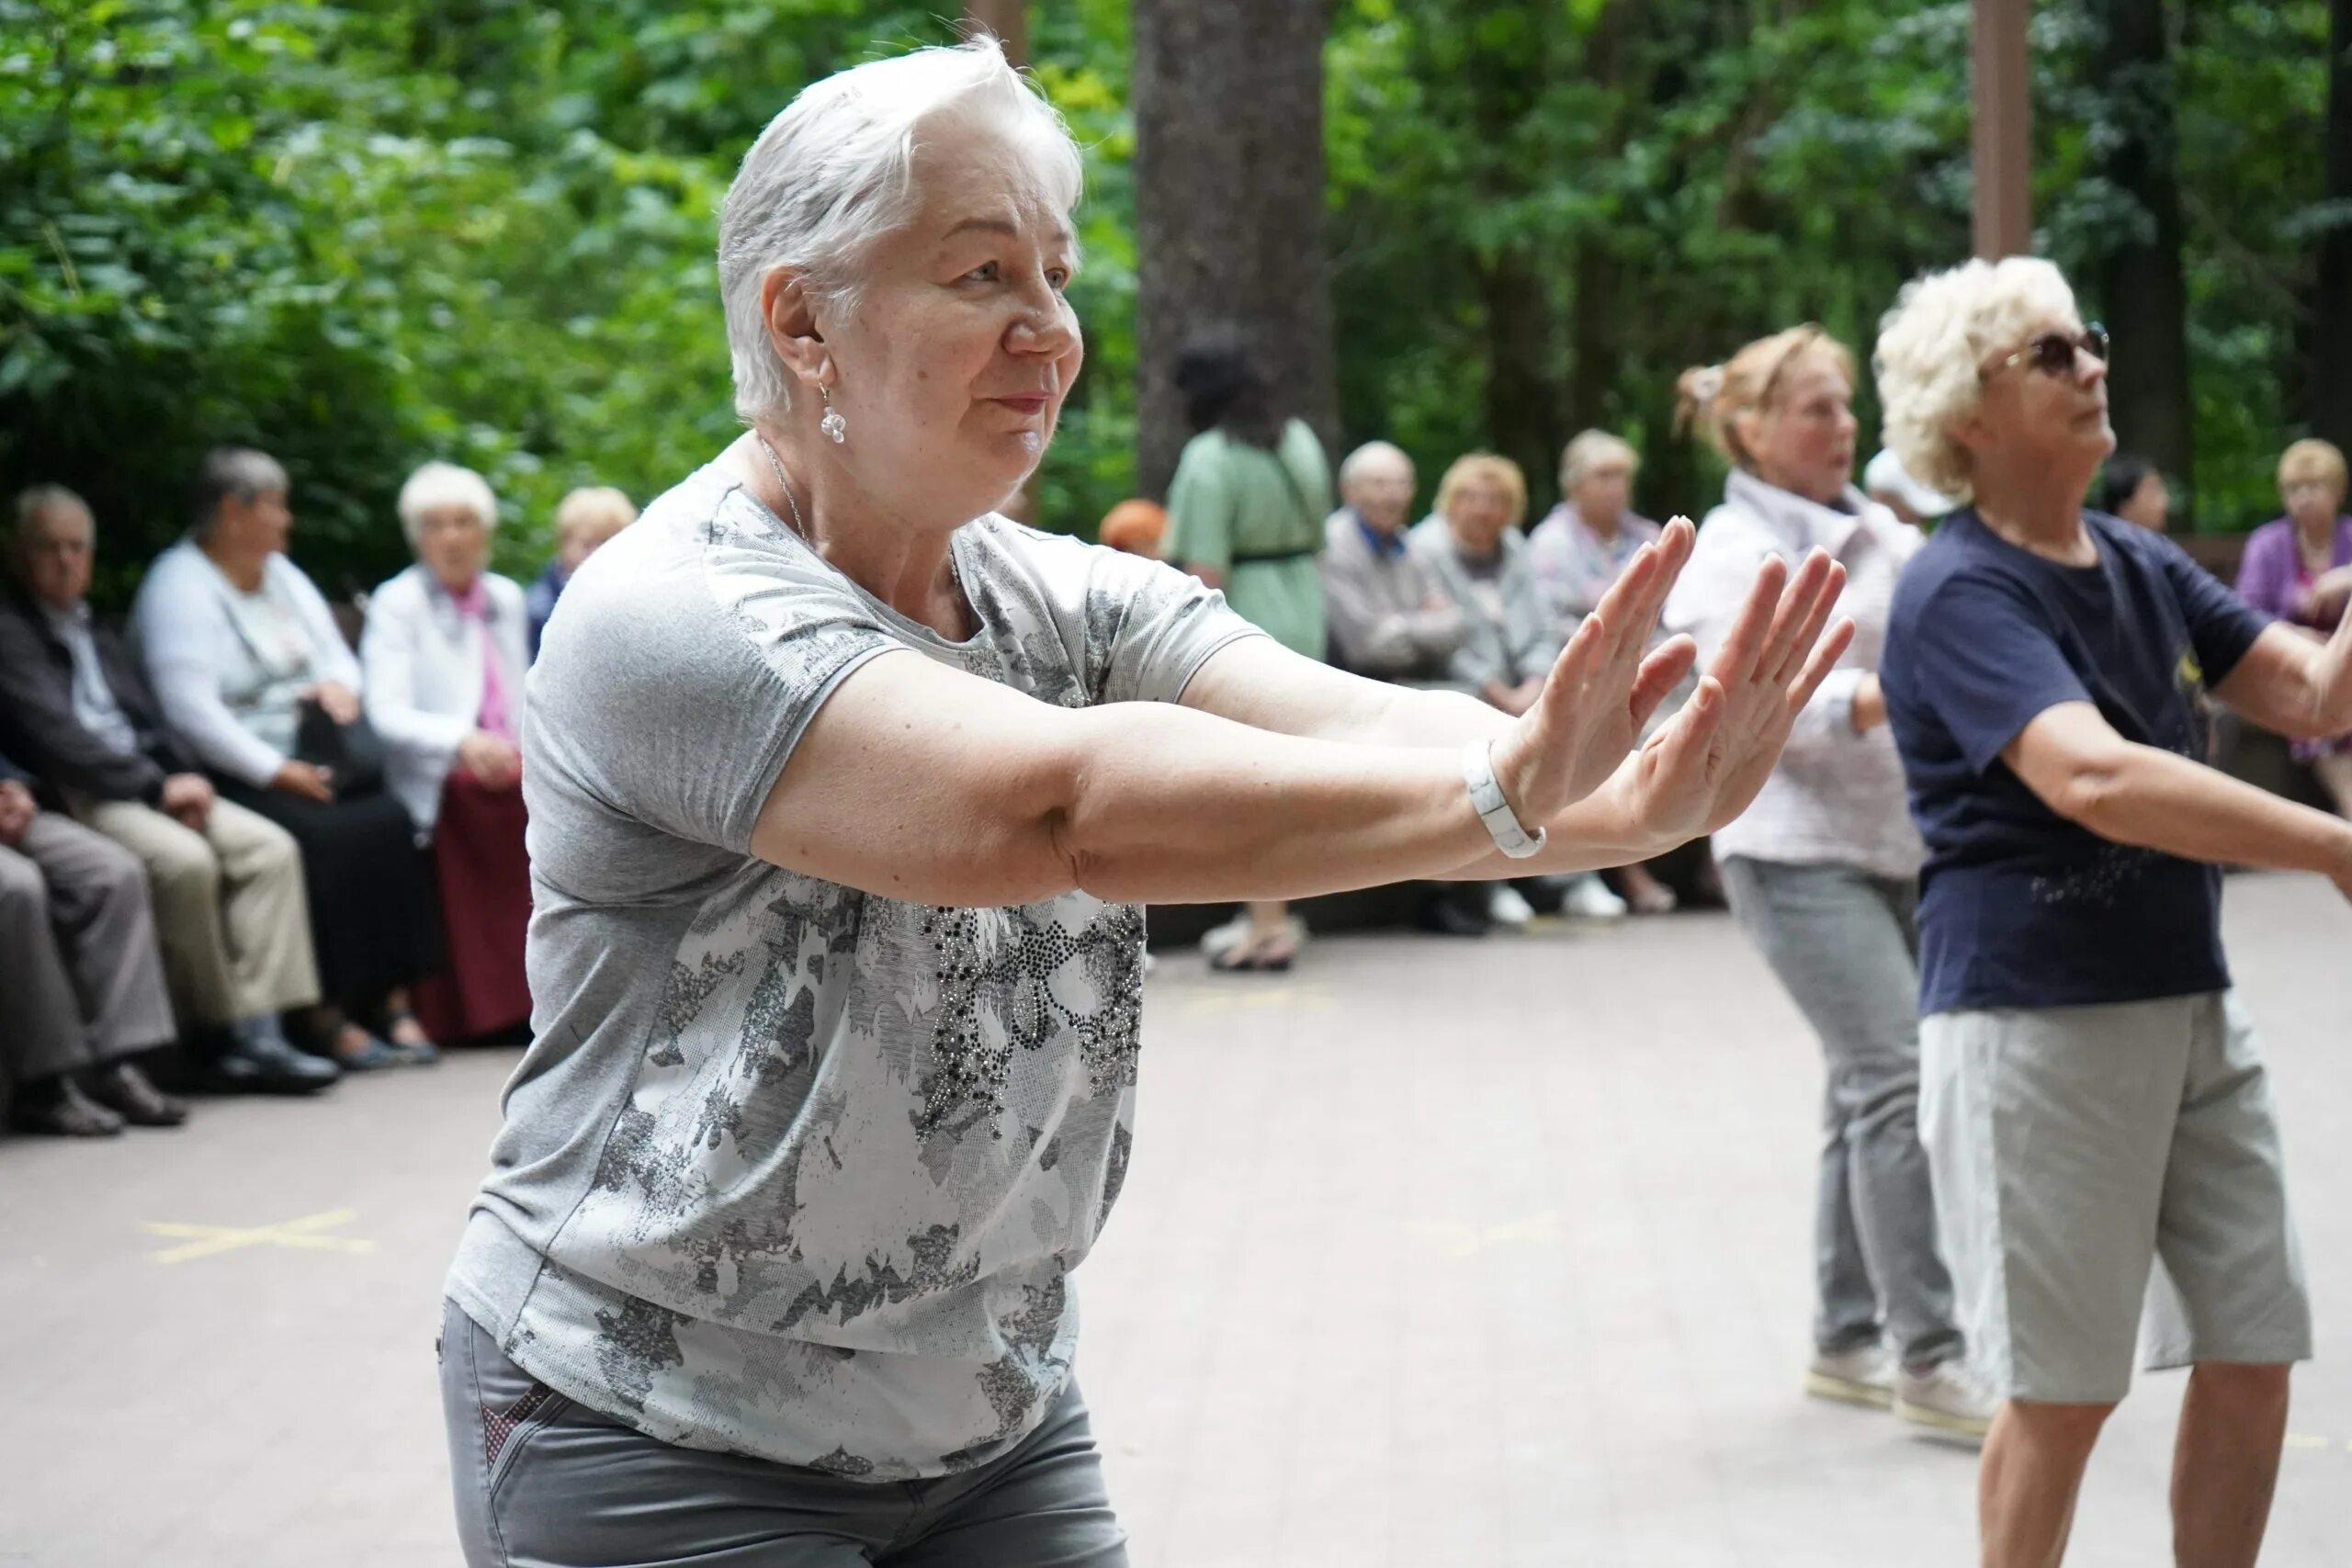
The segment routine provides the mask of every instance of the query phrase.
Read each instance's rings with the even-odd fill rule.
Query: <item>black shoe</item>
[[[1483,910],[1468,908],[1457,897],[1436,897],[1425,900],[1416,911],[1415,925],[1422,931],[1437,934],[1462,937],[1481,937],[1489,933],[1493,923]]]
[[[268,1093],[302,1094],[314,1092],[334,1084],[342,1074],[333,1062],[300,1051],[283,1042],[248,1041],[207,1063],[202,1075],[205,1086],[214,1093]]]
[[[161,1092],[134,1063],[119,1060],[91,1072],[87,1087],[89,1097],[119,1114],[129,1124],[151,1127],[176,1127],[186,1121],[188,1108],[182,1102]]]
[[[19,1085],[9,1107],[8,1124],[17,1132],[38,1134],[81,1137],[99,1137],[119,1134],[124,1127],[123,1118],[87,1097],[69,1079],[60,1077],[40,1085]]]

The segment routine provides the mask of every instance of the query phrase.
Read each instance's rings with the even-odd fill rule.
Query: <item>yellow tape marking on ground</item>
[[[141,1229],[158,1236],[189,1238],[187,1245],[160,1250],[152,1255],[157,1264],[175,1264],[209,1256],[259,1246],[330,1250],[362,1254],[373,1251],[372,1241],[325,1235],[317,1233],[347,1224],[357,1216],[356,1210],[341,1209],[305,1216],[277,1224],[250,1227],[233,1227],[167,1222],[143,1222]]]
[[[1441,1246],[1451,1258],[1464,1258],[1507,1245],[1554,1242],[1558,1239],[1557,1216],[1551,1211],[1481,1227],[1464,1224],[1411,1224],[1408,1228]]]
[[[1222,982],[1216,989],[1206,987],[1176,1002],[1176,1011],[1186,1017],[1255,1010],[1329,1011],[1336,1005],[1334,994],[1329,987],[1314,985],[1254,982],[1248,976]]]

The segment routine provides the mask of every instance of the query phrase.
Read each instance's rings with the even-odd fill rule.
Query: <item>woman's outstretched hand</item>
[[[1690,553],[1696,532],[1687,519],[1676,518],[1659,540],[1643,547],[1563,649],[1535,704],[1496,746],[1497,773],[1521,821],[1542,824],[1606,784],[1623,791],[1628,821],[1660,848],[1713,831],[1744,811],[1772,770],[1795,719],[1851,640],[1851,623],[1826,626],[1844,582],[1844,570],[1817,550],[1793,574],[1777,558],[1764,564],[1719,653],[1690,702],[1634,755],[1629,756],[1653,713],[1695,662],[1695,646],[1680,636],[1645,654],[1667,596]]]
[[[1571,636],[1534,702],[1494,749],[1498,778],[1523,823],[1543,823],[1599,788],[1619,770],[1658,705],[1692,667],[1696,649],[1688,637],[1678,637],[1645,654],[1668,593],[1690,554],[1696,532],[1687,518],[1670,521],[1660,540],[1643,546],[1599,604]]]
[[[1779,558],[1765,562],[1736,620],[1692,698],[1646,742],[1621,776],[1628,818],[1662,846],[1713,832],[1744,812],[1768,779],[1798,716],[1852,640],[1852,622],[1826,623],[1845,581],[1844,570],[1816,549],[1792,578]]]

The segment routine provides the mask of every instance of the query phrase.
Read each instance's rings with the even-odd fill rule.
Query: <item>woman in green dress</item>
[[[1225,594],[1234,610],[1294,651],[1319,660],[1326,654],[1326,609],[1315,558],[1333,502],[1329,463],[1318,438],[1306,423],[1280,413],[1265,379],[1238,345],[1204,342],[1186,349],[1175,375],[1195,434],[1182,453],[1168,498],[1169,530],[1164,557]],[[1242,916],[1203,939],[1210,967],[1226,971],[1286,970],[1295,960],[1305,933],[1281,901],[1246,905]]]

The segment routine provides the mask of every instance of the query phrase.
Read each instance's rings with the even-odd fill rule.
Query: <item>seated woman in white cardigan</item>
[[[520,776],[527,618],[524,591],[513,580],[484,570],[499,510],[493,491],[481,474],[446,462],[428,462],[409,478],[398,500],[399,519],[419,560],[374,593],[361,646],[367,712],[386,744],[390,788],[432,843],[449,959],[445,971],[416,988],[417,1011],[426,1029],[445,1039],[482,1037],[510,1030],[527,1020],[531,1004],[524,972],[524,944],[531,906]]]
[[[316,1038],[345,1069],[431,1060],[434,1048],[410,1010],[409,984],[438,966],[439,942],[428,876],[408,815],[384,787],[379,749],[361,710],[361,672],[316,586],[284,553],[292,523],[286,470],[264,452],[222,447],[206,455],[196,479],[192,532],[154,561],[131,613],[134,637],[168,726],[205,766],[220,795],[284,827],[300,845],[311,935],[326,1008],[316,1021]],[[354,1020],[374,1021],[389,1039],[378,1039]]]

